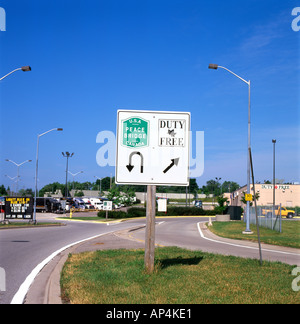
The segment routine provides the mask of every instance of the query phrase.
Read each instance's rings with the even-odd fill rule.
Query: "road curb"
[[[67,224],[62,223],[60,224],[54,224],[36,225],[23,225],[17,226],[17,225],[9,227],[0,227],[0,231],[2,230],[19,229],[27,229],[49,227],[54,227],[67,226]]]

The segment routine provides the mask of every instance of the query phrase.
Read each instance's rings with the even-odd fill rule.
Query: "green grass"
[[[261,242],[276,245],[296,248],[300,248],[300,222],[296,221],[283,221],[282,224],[282,233],[281,233],[264,228],[259,228],[260,234]],[[213,222],[213,226],[209,228],[212,232],[219,236],[228,238],[246,240],[257,242],[258,239],[256,225],[250,225],[250,228],[254,233],[250,235],[246,235],[241,232],[245,230],[245,223],[242,221],[234,221],[230,222]]]
[[[257,260],[210,254],[199,251],[190,251],[173,247],[156,248],[155,272],[149,276],[144,270],[144,250],[108,250],[82,253],[70,255],[62,271],[61,280],[62,296],[68,302],[75,304],[175,304],[179,303],[186,304],[223,304],[264,303],[271,304],[278,303],[300,304],[300,293],[292,290],[291,285],[295,277],[291,275],[292,266],[280,263],[264,262],[262,267]]]

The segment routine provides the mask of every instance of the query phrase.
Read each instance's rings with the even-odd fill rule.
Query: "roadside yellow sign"
[[[252,194],[245,194],[245,200],[248,201],[252,201],[253,199],[253,198]]]

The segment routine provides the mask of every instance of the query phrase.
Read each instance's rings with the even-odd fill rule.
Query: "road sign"
[[[190,124],[190,113],[185,112],[145,111],[118,110],[117,133],[116,174],[116,184],[164,185],[188,186],[189,182],[189,148],[190,140],[189,136]]]
[[[253,198],[252,194],[247,194],[246,192],[245,196],[245,200],[248,201],[252,201],[253,199]]]
[[[167,199],[165,198],[160,198],[157,200],[158,208],[158,212],[167,212]]]
[[[103,210],[112,210],[112,201],[104,201],[103,204]]]

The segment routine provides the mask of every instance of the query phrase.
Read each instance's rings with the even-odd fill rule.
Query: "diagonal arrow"
[[[176,159],[171,159],[172,163],[162,172],[164,173],[168,172],[175,164],[177,167],[179,160],[179,158],[174,158]]]
[[[138,155],[141,157],[141,164],[140,173],[143,173],[143,163],[144,159],[142,154],[140,153],[141,152],[136,151],[132,152],[129,156],[129,164],[127,165],[126,166],[129,172],[131,172],[134,167],[134,165],[132,165],[132,159],[133,155],[137,154]]]

